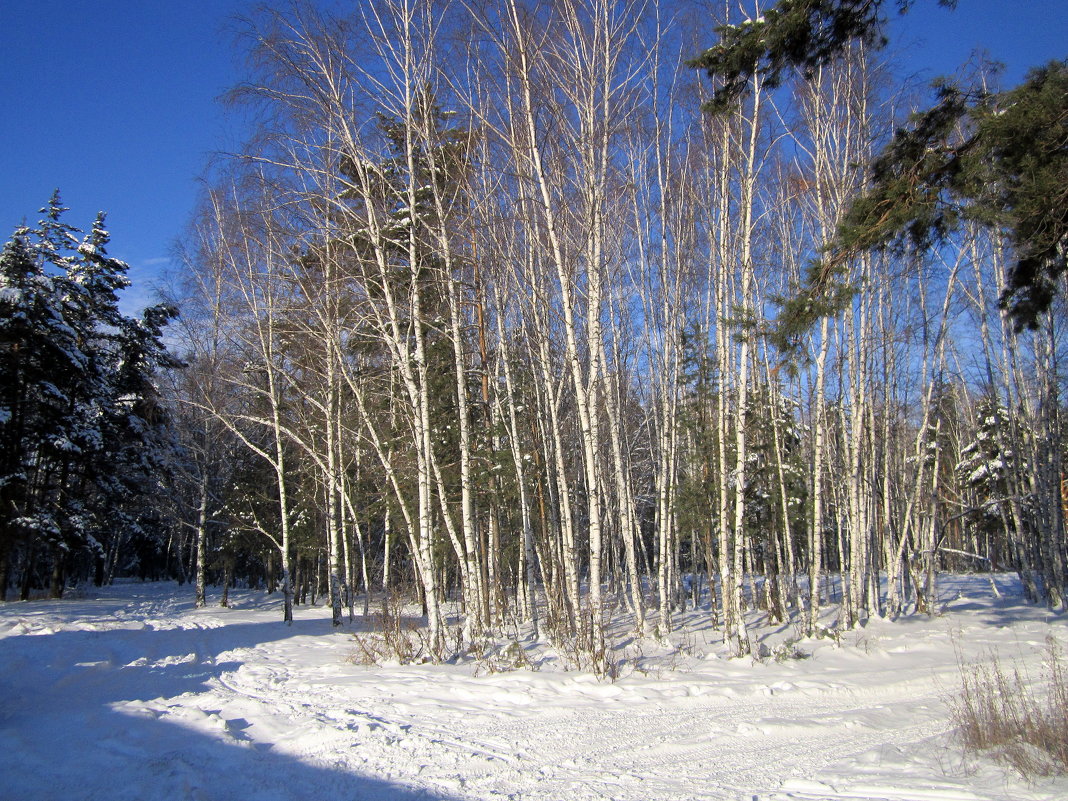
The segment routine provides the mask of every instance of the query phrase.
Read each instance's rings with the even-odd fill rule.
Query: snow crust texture
[[[799,641],[796,647],[809,658],[765,661],[724,659],[715,633],[698,612],[683,620],[675,650],[647,641],[629,673],[613,683],[563,669],[545,645],[530,648],[533,670],[479,675],[474,664],[364,667],[353,663],[353,630],[361,631],[363,620],[333,632],[327,608],[299,607],[293,627],[282,626],[277,601],[257,592],[236,592],[234,607],[193,609],[190,590],[171,584],[118,584],[73,600],[0,604],[0,747],[4,754],[0,800],[133,800],[382,801],[490,799],[584,801],[863,799],[890,801],[1048,801],[1068,797],[1068,781],[1031,784],[983,759],[965,758],[951,731],[945,699],[959,686],[958,654],[966,665],[994,654],[1038,677],[1048,636],[1068,644],[1068,627],[1062,617],[1021,602],[1013,579],[998,577],[1003,599],[992,599],[988,580],[964,577],[944,579],[945,615],[872,622],[832,640]],[[786,626],[761,632],[769,643],[793,634]]]

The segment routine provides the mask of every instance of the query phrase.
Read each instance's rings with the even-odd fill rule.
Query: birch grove
[[[1037,331],[1015,334],[997,305],[1005,280],[1005,242],[967,226],[930,254],[865,253],[844,267],[850,294],[800,337],[800,350],[782,348],[772,335],[778,307],[797,287],[867,178],[864,167],[908,112],[908,98],[894,89],[887,57],[859,47],[782,89],[758,85],[724,115],[700,111],[710,87],[686,62],[700,47],[693,20],[736,23],[761,13],[753,3],[667,4],[597,0],[367,0],[341,19],[302,5],[260,12],[247,23],[251,78],[233,97],[256,110],[262,129],[213,179],[187,249],[197,380],[177,382],[172,393],[197,446],[183,515],[198,544],[183,559],[214,576],[226,531],[245,531],[244,580],[280,583],[288,622],[292,603],[324,597],[339,627],[359,596],[387,627],[407,601],[422,606],[421,639],[401,658],[438,660],[496,639],[546,638],[600,675],[611,672],[613,638],[622,632],[671,643],[674,616],[687,608],[712,617],[732,655],[747,654],[753,622],[793,620],[810,635],[912,612],[936,613],[939,570],[1017,570],[1035,601],[1063,608],[1066,564],[1060,418],[1062,310],[1056,306]],[[224,474],[207,441],[245,466]]]

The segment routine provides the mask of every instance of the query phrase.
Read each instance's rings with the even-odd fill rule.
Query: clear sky
[[[170,249],[190,213],[197,189],[196,179],[213,151],[232,149],[241,140],[240,122],[227,115],[216,98],[242,78],[242,56],[227,27],[229,19],[249,6],[239,0],[0,0],[0,241],[24,218],[33,223],[54,188],[60,188],[70,223],[87,229],[98,210],[107,210],[112,254],[129,262],[134,288],[127,293],[130,307],[150,297],[151,281],[168,262]],[[891,22],[891,48],[902,49],[908,67],[925,79],[953,72],[979,47],[1006,64],[1005,85],[1018,83],[1028,67],[1068,56],[1068,0],[961,0],[955,12],[937,7],[935,0],[917,0],[910,14]]]
[[[109,252],[129,262],[134,286],[126,293],[134,303],[149,296],[149,279],[168,262],[169,251],[192,207],[197,188],[196,180],[212,151],[232,146],[237,139],[217,98],[238,80],[242,64],[226,21],[246,4],[233,0],[0,0],[0,236],[5,240],[25,216],[32,224],[56,187],[68,208],[67,222],[87,230],[98,210],[106,210],[113,239]]]
[[[1029,68],[1068,57],[1068,0],[959,0],[956,10],[945,9],[934,0],[916,0],[907,14],[899,16],[895,10],[891,10],[890,48],[900,50],[903,59],[922,77],[929,80],[941,75],[951,75],[978,50],[985,50],[991,58],[1004,64],[1003,86],[1009,87],[1021,82]]]

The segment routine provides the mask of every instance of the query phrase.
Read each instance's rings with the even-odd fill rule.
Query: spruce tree
[[[0,254],[0,598],[6,591],[14,554],[21,557],[24,575],[45,542],[58,543],[61,509],[60,466],[77,447],[72,438],[71,411],[75,402],[72,388],[80,384],[87,359],[65,317],[62,287],[44,271],[41,253],[51,254],[53,241],[30,242],[28,229],[19,228]]]
[[[169,439],[152,377],[158,370],[178,366],[161,341],[163,328],[176,312],[167,306],[151,307],[139,321],[120,313],[117,294],[128,285],[125,264],[106,255],[107,235],[101,215],[83,241],[62,218],[64,210],[56,192],[36,230],[18,228],[0,256],[0,499],[0,598],[6,590],[15,558],[22,575],[22,597],[26,597],[32,583],[40,581],[39,567],[50,562],[52,595],[60,595],[69,569],[87,578],[89,564],[117,558],[119,547],[140,532],[144,509],[134,509],[154,492],[154,481],[165,465]]]

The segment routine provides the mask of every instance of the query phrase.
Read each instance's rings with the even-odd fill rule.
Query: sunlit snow
[[[798,634],[795,625],[761,628],[753,619],[758,658],[727,659],[705,610],[682,615],[670,648],[614,631],[619,678],[605,682],[573,668],[546,643],[518,645],[534,668],[492,673],[493,659],[472,657],[447,665],[369,667],[354,663],[354,632],[367,631],[364,619],[332,631],[327,607],[298,607],[292,628],[280,623],[279,597],[246,590],[231,592],[234,607],[194,609],[190,586],[130,583],[84,590],[71,600],[0,603],[0,747],[4,754],[0,799],[332,801],[434,799],[685,801],[689,799],[872,799],[925,801],[1068,798],[1066,780],[1030,785],[985,759],[964,758],[951,730],[945,700],[959,684],[958,658],[967,664],[995,653],[1037,677],[1048,636],[1068,644],[1065,618],[1024,602],[1014,577],[996,577],[1003,599],[993,598],[989,577],[940,577],[944,614],[872,622],[836,637],[782,644]]]

